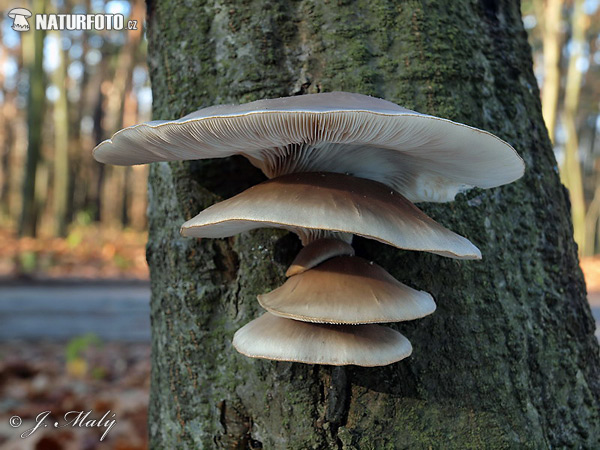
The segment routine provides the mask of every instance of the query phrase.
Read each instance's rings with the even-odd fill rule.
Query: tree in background
[[[534,50],[542,59],[540,77],[542,88],[542,103],[544,120],[550,137],[559,155],[561,179],[570,192],[575,241],[579,244],[580,255],[590,256],[596,253],[600,224],[600,181],[597,175],[597,152],[595,148],[595,138],[600,115],[597,93],[600,69],[600,4],[594,1],[576,0],[569,2],[561,0],[529,0],[524,2],[525,13],[533,11],[535,15],[528,14],[525,18]]]
[[[491,131],[514,145],[528,165],[524,179],[500,189],[471,191],[450,205],[421,205],[435,220],[473,241],[483,252],[483,261],[457,261],[418,252],[405,252],[356,238],[357,253],[382,265],[399,280],[433,294],[439,309],[426,319],[396,325],[411,340],[415,350],[410,359],[382,368],[328,367],[249,359],[236,353],[230,344],[234,331],[260,313],[256,297],[282,283],[284,271],[300,246],[296,238],[281,231],[259,230],[225,240],[186,240],[179,235],[179,225],[207,206],[255,184],[263,175],[242,159],[154,164],[150,179],[150,237],[147,254],[152,276],[153,363],[150,414],[151,444],[157,448],[350,448],[492,448],[593,447],[600,438],[600,356],[572,234],[568,197],[560,183],[557,166],[543,122],[538,91],[517,1],[392,2],[387,0],[322,2],[231,1],[225,5],[177,1],[148,4],[149,61],[153,86],[155,119],[177,118],[202,106],[324,91],[345,90],[382,97],[409,108],[459,121]]]
[[[584,46],[586,41],[585,36],[589,21],[583,11],[584,0],[575,0],[572,13],[572,27],[571,46],[566,77],[564,101],[564,115],[563,120],[567,135],[565,147],[565,156],[561,171],[563,181],[570,193],[575,242],[580,246],[584,253],[592,254],[594,247],[592,242],[592,252],[587,251],[585,224],[586,207],[584,195],[584,187],[580,157],[577,124],[577,118],[583,74],[579,66],[580,60],[583,56]]]
[[[54,172],[53,212],[54,218],[54,231],[55,235],[63,237],[67,235],[67,227],[69,220],[68,210],[70,201],[70,192],[69,187],[70,181],[69,156],[69,111],[67,91],[67,85],[68,79],[67,66],[68,52],[59,49],[58,56],[59,63],[53,74],[53,83],[58,89],[58,96],[55,102],[53,114],[54,130],[54,151],[53,166]],[[60,40],[60,33],[55,32],[58,40]]]
[[[39,203],[36,199],[36,192],[38,192],[37,200],[39,200],[39,192],[44,189],[41,185],[39,165],[42,145],[42,131],[45,106],[45,78],[43,68],[43,54],[44,32],[28,33],[24,38],[23,51],[23,62],[29,73],[29,87],[27,101],[28,142],[25,174],[22,185],[22,206],[19,224],[19,236],[35,236],[37,231],[37,224],[40,207]],[[44,0],[34,0],[32,10],[34,14],[43,14],[45,6]]]
[[[149,92],[145,62],[145,44],[142,33],[144,3],[140,0],[120,0],[87,3],[58,1],[40,2],[33,0],[31,4],[22,4],[36,13],[45,8],[45,13],[96,13],[113,12],[115,7],[128,18],[139,21],[138,30],[54,30],[47,33],[40,29],[19,33],[10,29],[11,19],[6,15],[0,18],[3,44],[0,48],[0,59],[3,69],[0,79],[0,99],[2,122],[0,133],[0,226],[18,229],[20,235],[67,236],[71,222],[87,222],[100,216],[102,191],[110,194],[103,225],[115,228],[133,226],[139,229],[145,229],[145,170],[118,172],[118,176],[103,176],[102,167],[90,158],[89,149],[116,131],[126,121],[130,125],[149,118],[148,99],[143,100],[144,92]]]
[[[562,15],[564,4],[564,0],[534,0],[534,6],[537,18],[540,24],[543,46],[543,70],[544,76],[542,94],[541,98],[542,104],[542,112],[551,142],[554,142],[561,83],[561,69],[560,60],[564,39],[561,23]]]

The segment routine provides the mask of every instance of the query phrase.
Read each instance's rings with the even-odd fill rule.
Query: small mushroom
[[[262,227],[284,228],[296,232],[305,244],[322,236],[322,231],[354,234],[374,239],[399,248],[424,251],[459,259],[481,259],[481,253],[471,242],[443,227],[431,219],[405,198],[378,182],[336,173],[296,173],[278,177],[254,186],[236,196],[213,205],[182,225],[181,232],[184,236],[216,238],[221,238]]]
[[[311,242],[300,251],[286,272],[286,276],[290,277],[304,272],[331,258],[338,256],[355,256],[354,248],[348,243],[337,239],[327,238],[322,238]]]
[[[402,334],[390,328],[378,325],[338,325],[316,324],[281,318],[267,312],[258,318],[250,322],[236,332],[233,339],[233,344],[237,351],[249,357],[283,361],[289,361],[313,364],[379,366],[390,364],[408,357],[412,352],[412,345]]]
[[[380,323],[406,321],[421,318],[434,312],[436,308],[433,298],[427,293],[413,289],[399,282],[378,265],[359,257],[347,256],[340,256],[331,259],[309,270],[291,277],[281,286],[267,294],[259,295],[258,299],[261,306],[273,314],[292,319],[318,323],[351,324]]]
[[[16,31],[30,31],[30,26],[26,18],[32,17],[32,13],[28,10],[24,8],[15,8],[10,10],[8,14],[9,18],[13,19],[13,24],[11,28]]]

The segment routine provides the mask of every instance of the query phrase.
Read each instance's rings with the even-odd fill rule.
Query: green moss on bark
[[[529,50],[516,1],[426,1],[295,1],[289,2],[236,0],[225,2],[168,0],[149,2],[149,57],[154,93],[155,118],[177,117],[203,106],[309,92],[345,90],[376,95],[423,112],[435,114],[489,130],[512,143],[528,164],[525,178],[511,185],[491,190],[473,190],[447,205],[420,205],[439,222],[472,240],[483,251],[483,261],[456,261],[428,254],[404,252],[359,238],[354,244],[359,254],[376,261],[403,282],[433,294],[439,310],[423,320],[393,325],[411,339],[415,352],[408,360],[380,369],[347,368],[343,369],[248,359],[236,353],[230,344],[234,331],[261,313],[255,297],[282,283],[285,269],[299,246],[297,239],[278,231],[262,230],[223,240],[183,239],[178,232],[181,223],[224,196],[229,197],[264,178],[243,158],[153,165],[150,182],[150,237],[148,255],[152,277],[153,370],[150,415],[151,442],[155,448],[258,448],[314,449],[329,448],[505,448],[594,447],[600,439],[600,367],[597,341],[572,238],[567,196],[559,182],[557,168],[543,124]]]

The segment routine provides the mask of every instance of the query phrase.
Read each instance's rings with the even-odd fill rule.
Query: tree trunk
[[[23,181],[22,207],[18,233],[22,236],[35,236],[37,230],[38,210],[36,203],[36,182],[38,175],[38,164],[41,156],[43,118],[45,107],[45,78],[43,68],[43,46],[45,31],[36,31],[28,33],[23,33],[23,60],[29,74],[29,84],[27,108],[28,135],[27,156],[25,175]],[[33,13],[44,13],[44,0],[33,0]]]
[[[564,123],[567,134],[567,140],[565,144],[565,156],[564,163],[561,167],[561,173],[565,185],[569,190],[572,209],[572,217],[574,228],[574,238],[582,254],[589,253],[586,249],[585,234],[585,218],[586,210],[582,170],[582,164],[580,160],[578,134],[576,119],[581,89],[582,72],[578,67],[579,60],[583,57],[584,48],[586,44],[585,35],[589,20],[584,13],[584,0],[574,0],[571,22],[572,33],[571,46],[565,89],[564,108]]]
[[[563,34],[561,27],[563,0],[548,0],[545,4],[545,8],[540,8],[543,15],[543,25],[542,30],[544,75],[542,93],[542,111],[550,140],[554,142],[556,122],[561,81],[560,57],[562,48]]]
[[[383,368],[339,368],[249,359],[237,353],[230,344],[234,331],[262,313],[255,296],[283,283],[285,269],[300,247],[297,237],[281,231],[260,230],[221,240],[181,238],[179,225],[216,201],[240,192],[265,177],[242,158],[152,165],[149,187],[149,261],[152,279],[153,362],[150,413],[151,442],[154,448],[378,449],[383,448],[507,448],[592,447],[600,440],[600,356],[572,234],[568,197],[559,180],[558,171],[544,124],[528,45],[517,1],[384,1],[231,1],[224,3],[173,0],[148,3],[149,56],[156,119],[175,118],[204,106],[321,91],[343,90],[375,95],[415,110],[452,119],[491,131],[514,145],[528,165],[525,177],[512,185],[490,190],[473,190],[447,205],[420,204],[424,211],[449,228],[473,241],[483,252],[483,261],[459,261],[425,253],[401,251],[369,240],[355,239],[357,254],[376,261],[402,282],[433,294],[439,309],[426,319],[392,325],[410,339],[415,350],[409,359]]]
[[[53,200],[54,232],[55,236],[65,237],[67,234],[67,228],[69,224],[68,212],[70,188],[69,143],[69,106],[67,94],[67,69],[68,53],[63,50],[59,50],[59,63],[53,74],[53,81],[59,90],[59,96],[54,105],[53,115],[54,123],[54,150],[53,173]],[[58,31],[54,34],[60,39],[60,35]]]

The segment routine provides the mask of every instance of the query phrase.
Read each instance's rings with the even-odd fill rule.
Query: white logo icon
[[[12,27],[13,30],[21,32],[25,31],[29,31],[30,27],[27,18],[31,17],[32,13],[28,10],[23,8],[15,8],[8,12],[8,17],[14,20]]]

